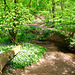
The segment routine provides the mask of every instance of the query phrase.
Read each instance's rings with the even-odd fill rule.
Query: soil
[[[30,66],[26,66],[24,70],[22,69],[15,69],[11,68],[13,72],[13,74],[7,73],[8,74],[3,73],[2,75],[75,75],[75,59],[72,59],[71,56],[73,56],[75,56],[74,54],[70,53],[67,53],[61,52],[61,48],[60,50],[59,47],[54,44],[53,42],[47,41],[40,41],[32,40],[34,41],[29,41],[29,43],[31,43],[39,45],[47,48],[46,53],[47,54],[43,54],[43,58],[41,58],[39,62],[36,63],[38,64],[34,64]],[[37,25],[41,26],[38,21],[36,25],[39,24]],[[45,26],[42,28],[47,28]],[[69,54],[71,54],[71,55],[70,57]],[[62,50],[65,51],[65,49]]]

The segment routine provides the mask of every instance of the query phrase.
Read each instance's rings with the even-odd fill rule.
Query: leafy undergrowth
[[[1,45],[0,48],[0,54],[3,53],[8,50],[13,48],[14,47],[16,46],[14,45]]]
[[[38,39],[37,36],[38,38],[37,34],[34,34],[33,31],[39,31],[43,29],[37,26],[31,25],[24,24],[26,25],[22,25],[18,31],[17,36],[17,41],[20,41],[18,42],[23,41],[38,40],[36,39]],[[11,42],[8,36],[9,35],[5,35],[5,37],[2,35],[6,32],[3,32],[3,34],[0,33],[1,37],[0,35],[0,44],[9,43]]]
[[[49,40],[50,39],[50,35],[51,36],[54,34],[61,35],[59,36],[65,37],[66,40],[66,36],[65,33],[62,32],[58,30],[54,30],[46,28],[46,29],[43,30],[43,32],[38,39],[38,40],[42,40],[40,41],[45,40]]]
[[[44,56],[41,54],[45,53],[46,48],[44,47],[39,46],[35,44],[26,43],[22,45],[24,46],[20,49],[23,50],[15,56],[9,63],[11,67],[15,68],[19,68],[24,69],[26,65],[32,65],[32,64],[37,62],[37,60],[38,62],[40,58]]]
[[[72,47],[75,46],[75,36],[70,43],[71,48]]]
[[[17,37],[18,35],[18,41],[24,41],[37,40],[38,38],[37,39],[38,36],[32,32],[35,30],[39,30],[38,31],[42,29],[43,28],[37,27],[39,26],[29,25],[24,25],[20,27],[19,31]]]

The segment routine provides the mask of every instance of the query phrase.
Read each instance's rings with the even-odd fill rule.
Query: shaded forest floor
[[[34,64],[30,66],[26,66],[24,70],[20,69],[15,69],[11,68],[13,72],[13,74],[8,74],[10,73],[4,74],[3,72],[3,75],[75,75],[75,60],[71,59],[69,55],[71,53],[64,54],[64,52],[61,52],[61,51],[58,46],[56,46],[53,42],[47,41],[42,41],[32,40],[34,41],[29,41],[29,43],[36,44],[47,48],[46,52],[47,53],[43,55],[44,57],[40,59],[40,61],[36,63],[38,64]],[[30,25],[35,25],[43,28],[44,29],[49,27],[47,26],[46,26],[40,23],[40,22],[40,21],[33,24]],[[44,17],[41,18],[44,19]],[[73,53],[72,55],[74,55]]]

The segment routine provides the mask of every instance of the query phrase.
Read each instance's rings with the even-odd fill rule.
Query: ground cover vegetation
[[[3,53],[8,50],[11,49],[17,45],[1,45],[0,48],[0,54]]]
[[[16,55],[9,63],[10,67],[16,68],[20,68],[24,69],[26,67],[24,66],[30,65],[37,62],[37,60],[38,62],[40,58],[43,57],[42,54],[45,53],[46,49],[45,47],[39,46],[35,44],[26,43],[22,43],[23,47],[22,45],[21,52]],[[11,49],[15,47],[17,45],[7,45],[3,46],[4,45],[0,46],[0,54],[5,52],[6,51]]]
[[[37,62],[37,60],[38,62],[40,58],[43,57],[42,54],[45,53],[46,49],[45,47],[42,47],[35,44],[26,43],[24,44],[23,42],[23,47],[21,48],[21,52],[16,55],[9,63],[11,67],[16,68],[20,68],[24,69],[25,67],[25,66],[29,65],[33,65],[32,64]]]

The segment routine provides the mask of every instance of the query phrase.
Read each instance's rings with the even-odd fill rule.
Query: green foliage
[[[28,41],[37,39],[37,35],[36,35],[32,33],[26,33],[28,34],[25,33],[21,35],[19,35],[18,40],[19,41]]]
[[[39,12],[34,8],[30,8],[29,10],[32,15],[35,15]]]
[[[70,41],[71,45],[71,46],[75,46],[75,39],[73,39],[71,43]]]
[[[71,43],[70,41],[70,46],[75,46],[75,34],[74,37],[73,36]]]
[[[57,30],[51,30],[51,33],[55,34],[60,35],[66,38],[66,36],[64,32]]]
[[[47,14],[51,13],[48,11],[40,11],[38,12],[42,15],[46,15],[47,17]]]
[[[24,44],[23,42],[23,46],[21,50],[23,50],[15,56],[11,61],[9,64],[12,65],[13,68],[20,68],[24,69],[26,65],[30,65],[37,62],[38,60],[39,62],[39,60],[42,56],[43,52],[44,54],[46,49],[47,48],[39,46],[35,44],[26,43]]]
[[[17,39],[20,41],[20,40],[22,41],[26,41],[24,40],[28,41],[29,39],[32,40],[37,39],[37,35],[36,35],[31,32],[38,29],[38,28],[36,29],[36,27],[29,26],[28,28],[26,25],[26,27],[23,25],[36,22],[35,17],[38,13],[42,15],[45,15],[45,21],[43,23],[51,28],[53,28],[57,29],[57,33],[56,31],[53,31],[54,34],[54,32],[60,35],[61,33],[62,35],[64,31],[65,34],[63,34],[68,36],[68,39],[71,39],[72,38],[71,34],[74,32],[75,28],[75,4],[74,0],[23,0],[19,0],[18,3],[15,4],[14,1],[10,0],[7,0],[7,3],[8,7],[6,7],[6,11],[4,11],[5,5],[4,6],[4,1],[2,1],[0,0],[0,8],[1,6],[0,11],[0,42],[3,43],[7,41],[7,42],[9,41],[7,33],[9,33],[10,30],[14,32],[14,34],[18,31]],[[49,33],[45,31],[44,32],[40,37],[39,39],[41,40],[45,40],[46,38],[44,37],[48,36],[46,37],[50,36],[48,35]],[[53,12],[53,4],[52,2],[54,1],[55,5],[54,13]],[[55,16],[53,19],[54,14],[55,15]],[[14,24],[17,26],[12,25]],[[14,12],[17,11],[17,13]],[[17,18],[17,20],[14,19]],[[8,8],[9,6],[9,10]],[[10,9],[10,13],[9,11]]]
[[[50,38],[50,30],[49,29],[45,29],[44,28],[43,33],[39,38],[39,40],[46,40]]]
[[[64,36],[66,40],[67,37],[65,36],[65,32],[64,34],[63,32],[58,30],[54,30],[46,28],[45,30],[44,28],[42,35],[37,39],[40,40],[46,40],[50,39],[50,35],[52,34],[56,34],[62,36],[63,38]]]
[[[41,30],[41,28],[36,26],[30,25],[22,25],[19,30],[18,34],[17,35],[19,41],[25,41],[36,40],[37,39],[37,35],[32,32],[32,31],[36,30],[40,31],[38,30]]]
[[[14,45],[9,45],[3,44],[5,45],[1,45],[0,48],[0,53],[3,53],[8,50],[13,48],[14,47],[16,46]]]
[[[38,35],[33,33],[34,29],[35,31],[38,30],[38,31],[43,29],[37,26],[32,25],[28,25],[24,24],[26,25],[21,25],[19,29],[18,28],[17,39],[20,43],[20,41],[27,41],[39,39],[38,38],[37,39]],[[6,36],[4,32],[4,36],[3,34],[0,39],[0,43],[5,43],[10,42],[10,40],[7,34]]]
[[[45,41],[47,39],[43,36],[45,35],[41,35],[38,39],[38,40],[43,41]]]
[[[27,23],[31,23],[31,21],[35,19],[34,16],[33,16],[29,13],[29,9],[24,8],[22,4],[20,3],[19,2],[16,6],[17,12],[16,16],[17,16],[18,21],[15,20],[14,22],[15,17],[16,19],[15,14],[15,8],[14,10],[15,6],[16,5],[11,6],[12,9],[10,13],[7,11],[4,12],[3,10],[1,14],[3,17],[4,18],[0,17],[1,18],[0,22],[1,20],[1,25],[5,26],[3,27],[7,29],[5,30],[10,30],[14,29],[14,33],[16,30],[18,26],[19,28],[19,26],[24,24]],[[16,26],[16,27],[12,24],[14,23]],[[6,25],[7,25],[7,26],[6,27]]]
[[[5,38],[0,38],[0,43],[10,42],[10,39],[7,37],[3,37]]]
[[[5,72],[3,73],[8,73],[13,74],[13,73],[12,69],[7,69],[3,71]]]

